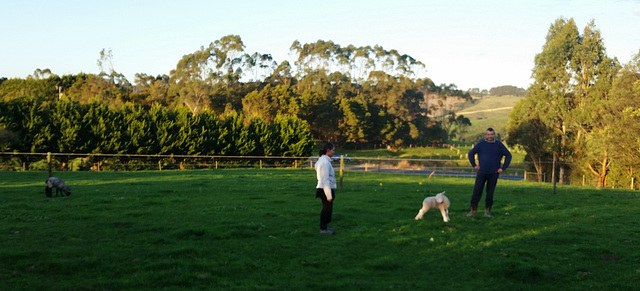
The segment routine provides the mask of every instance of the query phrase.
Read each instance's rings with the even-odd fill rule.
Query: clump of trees
[[[114,68],[111,51],[101,50],[98,62],[100,74],[55,75],[48,69],[37,71],[26,79],[5,79],[0,85],[0,102],[7,104],[13,102],[29,104],[40,114],[65,106],[102,106],[116,112],[124,112],[134,114],[130,122],[135,124],[135,111],[166,110],[175,114],[188,110],[192,117],[215,116],[224,121],[235,113],[244,125],[253,124],[256,118],[267,126],[284,116],[294,117],[306,124],[314,140],[332,140],[342,146],[392,145],[396,146],[442,144],[450,134],[441,124],[443,119],[429,117],[430,112],[438,109],[438,104],[429,103],[429,98],[446,98],[450,96],[470,99],[469,94],[459,90],[453,85],[436,85],[429,79],[415,79],[416,74],[425,66],[410,56],[378,46],[341,46],[330,41],[320,41],[306,44],[294,41],[289,50],[295,61],[278,63],[269,54],[245,52],[241,37],[234,35],[228,35],[184,56],[178,61],[175,69],[165,75],[151,76],[141,73],[135,74],[134,85]],[[4,117],[0,119],[0,125],[4,130],[18,135],[21,142],[19,146],[10,143],[4,147],[14,150],[27,148],[31,151],[56,150],[53,146],[41,147],[38,139],[33,139],[34,144],[27,147],[24,130]],[[80,114],[76,119],[70,121],[69,127],[82,127],[84,115]],[[89,144],[74,144],[80,149],[91,152],[98,149]],[[57,130],[46,118],[41,125]],[[19,111],[26,119],[30,118],[29,112]],[[141,151],[134,147],[128,147],[127,151]],[[159,154],[164,147],[153,147]],[[64,133],[51,132],[47,135],[63,135]],[[13,106],[4,105],[5,110],[12,110]]]
[[[500,86],[492,88],[489,91],[490,95],[499,96],[511,95],[514,96],[525,96],[525,94],[526,90],[522,88],[517,88],[519,87],[508,85],[504,85],[506,86]]]
[[[640,140],[637,135],[640,130],[640,119],[637,113],[640,106],[640,52],[627,64],[622,66],[616,58],[608,57],[600,32],[592,20],[580,34],[573,19],[560,18],[550,26],[542,52],[536,55],[533,73],[534,83],[526,90],[526,97],[515,106],[510,115],[507,127],[509,144],[523,146],[534,170],[539,173],[555,173],[555,179],[561,183],[572,182],[576,184],[582,183],[584,177],[594,177],[598,187],[636,187],[640,165]]]

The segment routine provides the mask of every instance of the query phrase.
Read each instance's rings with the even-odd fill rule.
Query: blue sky
[[[133,83],[136,72],[151,75],[168,74],[183,56],[227,35],[239,35],[246,47],[245,52],[270,53],[279,63],[285,60],[294,61],[288,50],[293,42],[312,43],[318,40],[332,41],[342,46],[352,44],[356,46],[380,45],[387,50],[395,49],[424,63],[426,67],[419,77],[429,77],[436,83],[456,84],[459,89],[477,88],[484,89],[505,85],[527,88],[531,82],[530,76],[535,55],[540,52],[550,25],[559,17],[573,18],[581,32],[592,18],[601,32],[608,55],[625,63],[640,50],[640,0],[543,0],[531,1],[503,0],[457,0],[327,1],[198,1],[194,0],[174,1],[88,1],[74,0],[48,1],[32,0],[18,1],[0,0],[0,26],[2,30],[0,49],[0,77],[25,78],[38,69],[48,68],[55,74],[99,73],[97,62],[101,49],[112,50],[115,71],[122,73]]]

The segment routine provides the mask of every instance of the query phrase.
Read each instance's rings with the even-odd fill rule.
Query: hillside
[[[503,136],[506,134],[506,125],[511,108],[524,97],[510,96],[487,96],[480,98],[474,98],[473,102],[468,102],[460,105],[460,109],[456,111],[456,115],[463,115],[471,120],[472,125],[463,137],[464,141],[473,143],[482,138],[487,127],[493,127],[498,135]]]

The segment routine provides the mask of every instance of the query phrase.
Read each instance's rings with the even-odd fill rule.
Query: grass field
[[[356,150],[343,149],[339,147],[336,150],[336,154],[343,154],[352,159],[350,165],[361,163],[374,162],[384,163],[393,160],[412,160],[410,159],[424,160],[423,164],[427,166],[434,166],[429,160],[442,160],[447,161],[448,166],[453,166],[471,169],[467,155],[472,146],[456,146],[454,147],[419,147],[403,148],[395,150],[380,149]],[[526,152],[518,149],[511,149],[512,158],[508,174],[519,173],[521,176],[526,166],[524,165]]]
[[[473,104],[468,104],[462,109],[456,112],[456,115],[463,115],[471,120],[472,125],[468,129],[467,133],[463,137],[466,142],[475,143],[480,139],[484,138],[484,133],[487,128],[491,127],[495,129],[496,133],[504,137],[506,136],[506,125],[508,120],[508,116],[511,111],[510,107],[512,107],[524,97],[513,96],[487,96],[476,100]]]
[[[45,198],[44,192],[45,172],[0,172],[0,290],[433,290],[634,290],[640,279],[640,243],[639,194],[631,191],[560,186],[555,195],[548,184],[500,180],[496,191],[493,218],[465,218],[473,179],[449,178],[348,171],[344,175],[343,189],[336,194],[332,227],[338,232],[334,236],[318,233],[320,201],[314,198],[315,172],[308,169],[227,169],[211,171],[111,172],[59,172],[54,174],[67,181],[74,193],[68,197]],[[423,198],[444,190],[451,201],[451,222],[445,224],[437,211],[429,211],[421,222],[414,219]]]

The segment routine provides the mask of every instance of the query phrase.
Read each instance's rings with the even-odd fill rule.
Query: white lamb
[[[424,214],[430,209],[439,209],[442,215],[444,222],[449,222],[448,210],[450,203],[449,199],[445,195],[444,191],[434,196],[425,198],[423,201],[423,205],[416,216],[414,220],[418,220],[422,219]]]

